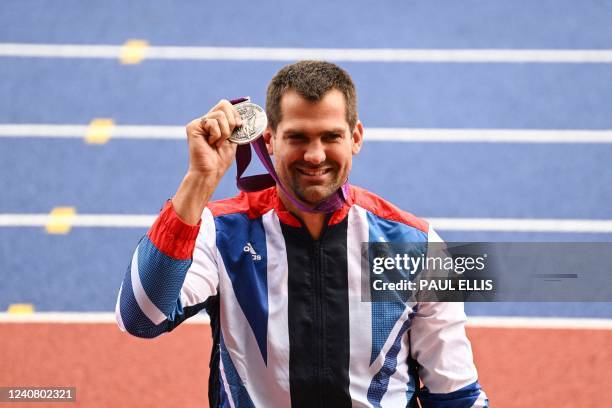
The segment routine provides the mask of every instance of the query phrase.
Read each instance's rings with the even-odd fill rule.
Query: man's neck
[[[313,239],[318,240],[323,230],[326,218],[326,214],[322,213],[312,213],[303,211],[297,208],[285,195],[281,190],[277,188],[277,192],[279,197],[286,209],[299,217],[307,229]]]

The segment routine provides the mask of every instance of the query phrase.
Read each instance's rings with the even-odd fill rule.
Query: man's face
[[[299,200],[311,205],[315,205],[330,196],[347,180],[352,164],[352,155],[359,153],[363,136],[363,126],[359,121],[354,129],[350,129],[346,119],[346,105],[343,94],[335,88],[325,94],[319,102],[308,101],[293,90],[286,91],[281,98],[281,119],[274,133],[269,128],[264,135],[270,152],[275,157],[275,168],[282,183],[292,191]]]

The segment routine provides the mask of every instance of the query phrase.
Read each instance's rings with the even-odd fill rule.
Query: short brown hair
[[[355,127],[357,120],[357,100],[355,87],[349,74],[338,66],[329,62],[306,60],[285,66],[273,77],[267,89],[266,104],[266,111],[269,125],[274,131],[282,118],[280,105],[282,96],[287,90],[293,90],[306,99],[313,102],[321,100],[327,92],[333,89],[339,90],[344,96],[346,104],[346,119],[351,131]]]

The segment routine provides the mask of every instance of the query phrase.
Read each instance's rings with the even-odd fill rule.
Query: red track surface
[[[36,323],[24,324],[0,323],[0,386],[75,386],[77,390],[77,403],[53,403],[51,407],[207,407],[207,384],[211,329],[206,325],[183,325],[174,332],[154,340],[141,340],[122,333],[112,324],[48,324]],[[468,333],[472,341],[481,383],[489,395],[493,407],[578,407],[582,408],[606,406],[612,399],[612,389],[609,385],[612,362],[612,330],[552,330],[471,328]],[[31,403],[19,403],[19,407],[39,407],[49,404]],[[0,406],[18,406],[10,403],[0,403]]]

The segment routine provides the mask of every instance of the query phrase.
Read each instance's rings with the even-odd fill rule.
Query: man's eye
[[[335,133],[331,133],[326,135],[325,135],[324,139],[328,141],[336,141],[342,138],[342,135],[340,134]]]
[[[295,134],[291,134],[286,137],[291,141],[295,142],[299,142],[305,140],[305,138],[303,135]]]

